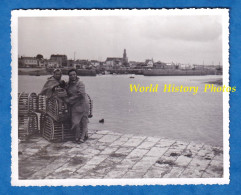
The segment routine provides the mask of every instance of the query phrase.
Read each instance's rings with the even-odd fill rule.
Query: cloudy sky
[[[127,49],[127,55],[130,61],[142,61],[153,58],[156,61],[196,64],[215,64],[222,63],[222,21],[220,16],[127,16],[83,16],[79,17],[19,17],[19,40],[18,44],[19,52],[19,56],[35,56],[41,53],[45,58],[49,58],[51,54],[66,54],[70,60],[74,58],[74,52],[77,59],[92,59],[104,61],[108,57],[122,57],[123,49]]]

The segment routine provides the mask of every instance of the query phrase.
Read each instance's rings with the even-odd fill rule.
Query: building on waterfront
[[[123,56],[122,58],[118,57],[107,57],[106,61],[105,62],[106,66],[109,67],[116,68],[120,68],[122,66],[129,66],[127,54],[126,49],[124,49]]]
[[[90,63],[92,66],[98,68],[100,66],[100,62],[96,60],[91,60]]]
[[[50,60],[52,59],[48,60],[47,61],[47,68],[60,68],[61,67],[58,61],[54,60]]]
[[[117,68],[122,65],[122,58],[112,57],[107,57],[106,61],[105,62],[106,65],[110,67]]]
[[[67,60],[67,66],[71,68],[75,67],[74,66],[74,60],[70,59],[71,60]]]
[[[77,61],[74,61],[73,68],[78,69],[82,69],[83,67],[82,62],[81,64],[79,60],[75,60]]]
[[[139,62],[134,61],[130,61],[129,64],[130,68],[136,68],[136,67],[138,63]]]
[[[179,64],[179,69],[189,70],[194,68],[194,66],[189,64]]]
[[[56,54],[58,55],[53,54],[50,56],[50,60],[53,61],[57,61],[60,67],[67,67],[68,66],[67,57],[66,55],[62,55]]]
[[[38,59],[38,66],[42,68],[47,67],[47,61],[49,60],[43,59]]]
[[[102,68],[106,69],[104,70],[108,70],[112,69],[112,66],[111,65],[106,63],[106,61],[105,61],[103,62],[102,63]]]
[[[39,63],[38,64],[38,59],[35,57],[25,57],[21,56],[18,60],[18,63],[19,67],[25,67],[23,68],[34,67],[38,67]]]
[[[193,69],[198,70],[202,70],[206,67],[204,65],[200,65],[194,64],[193,67]]]
[[[79,59],[74,61],[73,59],[72,66],[71,67],[78,69],[89,69],[91,66],[91,62],[88,60],[83,59]]]
[[[210,69],[217,69],[215,70],[219,69],[222,69],[222,66],[218,65],[205,65],[205,68]]]
[[[134,67],[135,65],[134,69],[146,69],[145,66],[146,68],[146,64],[143,62],[135,62],[135,63]]]
[[[153,67],[154,63],[153,59],[148,59],[145,61],[146,67],[151,68]]]
[[[167,67],[166,65],[165,69],[179,69],[180,64],[176,64],[172,62],[170,63],[166,63]]]
[[[166,65],[167,67],[166,63],[159,61],[157,63],[156,61],[153,65],[153,68],[158,69],[166,69]]]

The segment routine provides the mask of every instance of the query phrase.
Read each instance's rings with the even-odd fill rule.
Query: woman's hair
[[[59,68],[55,69],[54,69],[53,73],[54,75],[57,71],[58,72],[62,73],[61,69],[57,69]]]
[[[69,74],[69,73],[74,71],[74,73],[75,71],[77,75],[77,73],[76,69],[70,69],[68,72],[68,76]]]

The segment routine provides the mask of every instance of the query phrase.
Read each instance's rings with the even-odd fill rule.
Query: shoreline
[[[128,70],[109,70],[109,74],[112,75],[134,75],[155,76],[198,76],[217,75],[221,75],[220,73],[218,74],[214,71],[208,70],[203,71],[197,70],[178,70],[158,69],[147,70],[141,69],[130,69]],[[54,69],[38,68],[19,68],[18,71],[18,75],[19,75],[39,76],[44,75],[51,75]],[[97,76],[98,74],[102,75],[105,75],[105,73],[102,74],[103,71],[97,70],[77,69],[77,75],[82,76]],[[67,75],[67,73],[69,69],[61,69],[63,74],[63,75]]]

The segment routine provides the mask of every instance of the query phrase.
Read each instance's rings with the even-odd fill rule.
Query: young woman
[[[70,106],[71,110],[71,112],[72,130],[75,131],[75,141],[78,143],[83,143],[86,136],[87,137],[88,137],[87,132],[88,134],[88,125],[89,119],[88,121],[89,105],[89,100],[85,92],[85,86],[83,82],[77,77],[77,73],[75,69],[72,69],[68,71],[69,78],[69,82],[67,84],[66,88],[68,96],[65,100]]]

